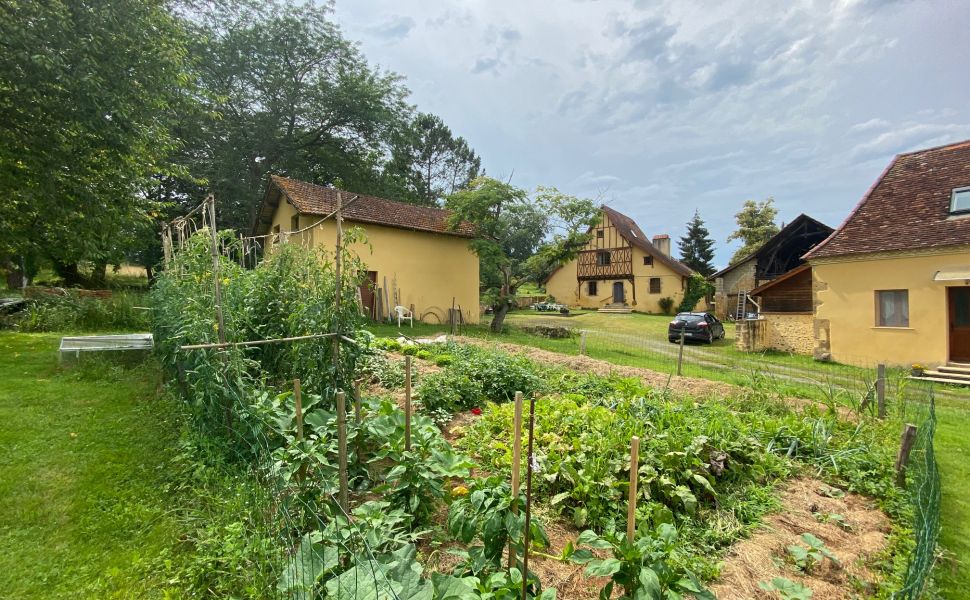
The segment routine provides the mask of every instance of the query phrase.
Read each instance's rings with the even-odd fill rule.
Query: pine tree
[[[706,277],[714,273],[715,269],[712,263],[714,256],[714,241],[696,209],[693,218],[688,222],[686,235],[680,238],[680,247],[681,261],[690,268]]]

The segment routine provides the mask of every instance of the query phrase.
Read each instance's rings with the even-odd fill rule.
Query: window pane
[[[965,189],[954,190],[952,199],[951,210],[952,212],[970,210],[970,188]]]
[[[653,294],[654,293],[661,293],[661,278],[650,278],[649,283],[649,292]]]
[[[877,291],[877,308],[878,314],[877,325],[885,327],[909,327],[908,300],[908,290],[894,290],[892,291]]]

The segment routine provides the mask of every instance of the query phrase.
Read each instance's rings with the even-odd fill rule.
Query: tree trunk
[[[79,286],[83,287],[87,282],[86,278],[81,274],[77,263],[61,263],[54,260],[53,267],[57,275],[63,279],[65,287],[74,287]]]
[[[155,280],[155,275],[153,267],[150,265],[146,265],[145,268],[147,278],[149,285],[153,284]]]
[[[501,333],[503,328],[503,324],[506,316],[510,308],[510,304],[506,301],[494,306],[493,307],[493,318],[490,327],[491,332]]]
[[[103,288],[107,285],[106,275],[107,269],[107,263],[96,263],[92,272],[91,279],[91,283],[94,287]]]

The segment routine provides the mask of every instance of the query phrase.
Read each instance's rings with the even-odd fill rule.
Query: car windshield
[[[705,320],[703,315],[682,314],[677,316],[677,320],[684,321],[688,323],[693,323]]]

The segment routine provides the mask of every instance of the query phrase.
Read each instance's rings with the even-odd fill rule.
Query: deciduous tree
[[[740,239],[744,245],[733,254],[731,264],[735,263],[756,250],[778,232],[779,228],[775,221],[778,210],[773,206],[774,199],[770,197],[761,202],[746,200],[742,208],[735,216],[738,227],[727,239],[728,242]]]
[[[506,314],[514,301],[517,288],[526,282],[540,283],[560,264],[572,258],[589,241],[588,230],[598,219],[599,211],[591,200],[577,198],[560,192],[554,188],[539,188],[532,199],[524,190],[488,177],[478,177],[468,187],[447,197],[445,206],[452,210],[451,226],[466,220],[476,226],[479,236],[471,244],[480,259],[480,273],[483,303],[491,307],[494,315],[490,327],[495,332],[501,331]]]

